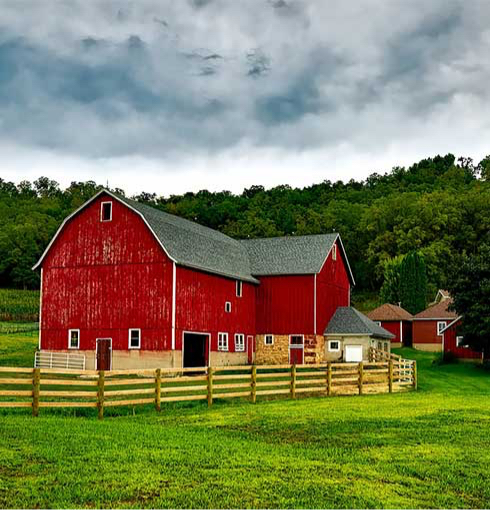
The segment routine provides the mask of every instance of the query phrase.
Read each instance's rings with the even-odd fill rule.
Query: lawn
[[[40,418],[33,419],[26,410],[0,411],[0,507],[328,507],[351,508],[364,507],[407,508],[430,507],[489,507],[490,500],[490,373],[468,365],[434,365],[432,355],[403,350],[405,356],[418,358],[420,391],[403,394],[265,401],[253,405],[247,402],[218,402],[209,409],[203,403],[164,407],[158,416],[152,408],[110,410],[105,421],[97,421],[94,411],[42,411]],[[0,338],[1,363],[27,359],[24,353],[35,346],[35,337],[19,334]]]

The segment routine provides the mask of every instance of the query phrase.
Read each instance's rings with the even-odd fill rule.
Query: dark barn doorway
[[[205,367],[208,363],[208,347],[209,335],[197,333],[184,333],[183,344],[183,364],[184,368],[191,367]]]

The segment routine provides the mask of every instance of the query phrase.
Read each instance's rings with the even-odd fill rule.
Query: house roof
[[[401,307],[390,303],[386,303],[367,313],[367,317],[374,321],[395,321],[412,320],[413,316],[407,311]]]
[[[122,196],[114,194],[106,190],[102,190],[65,219],[34,268],[38,268],[57,237],[67,222],[98,197],[104,193],[125,204],[141,217],[152,232],[163,249],[175,263],[192,268],[254,283],[259,283],[255,276],[274,274],[313,274],[319,272],[336,239],[339,239],[339,243],[352,283],[354,282],[343,246],[338,234],[271,238],[254,240],[238,241],[220,232]]]
[[[379,338],[392,339],[396,336],[379,326],[366,316],[353,307],[338,307],[335,313],[328,324],[324,334],[329,335],[337,334],[340,335],[365,335]]]
[[[337,238],[344,258],[351,283],[354,284],[353,276],[341,241],[338,233],[316,235],[278,237],[246,240],[240,241],[246,250],[250,260],[252,274],[259,276],[293,274],[314,274],[319,273]]]
[[[436,304],[437,303],[445,299],[449,299],[451,297],[449,292],[447,290],[439,289],[433,302],[430,303],[430,305]]]
[[[454,319],[458,316],[456,312],[448,310],[449,307],[452,303],[452,298],[445,298],[435,304],[430,306],[424,310],[414,316],[414,320],[421,319]]]

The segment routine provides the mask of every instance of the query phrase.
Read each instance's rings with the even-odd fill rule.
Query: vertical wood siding
[[[182,333],[186,331],[193,332],[211,333],[211,350],[217,351],[217,340],[218,332],[228,333],[228,352],[235,352],[234,339],[235,333],[242,333],[246,336],[255,334],[255,313],[256,285],[243,282],[242,297],[236,297],[236,280],[177,266],[176,291],[176,349],[182,349]],[[225,304],[228,300],[231,304],[231,313],[225,312]]]
[[[413,343],[442,343],[442,336],[437,334],[437,320],[413,320]],[[454,319],[443,319],[448,323]]]
[[[456,357],[464,359],[481,359],[482,355],[480,352],[474,351],[472,349],[463,347],[457,347],[456,337],[458,334],[458,329],[459,321],[452,326],[444,332],[444,352],[452,352]]]
[[[317,307],[316,320],[316,326],[317,334],[323,334],[328,323],[338,307],[349,305],[349,294],[350,282],[347,267],[338,242],[337,243],[337,260],[333,261],[331,253],[330,253],[317,277],[316,290],[317,297],[316,302]]]
[[[43,264],[42,341],[41,349],[66,349],[68,345],[68,329],[80,329],[80,350],[95,349],[96,338],[108,337],[113,339],[113,349],[128,349],[128,328],[141,328],[141,350],[171,349],[171,313],[172,263],[165,254],[141,218],[125,206],[107,196],[103,195],[68,222],[49,252]],[[100,202],[113,201],[112,222],[100,222]]]

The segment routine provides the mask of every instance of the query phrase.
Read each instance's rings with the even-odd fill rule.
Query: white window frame
[[[340,340],[329,340],[328,343],[328,351],[331,352],[340,352]],[[332,347],[332,343],[337,343],[338,347],[336,349]]]
[[[269,346],[275,345],[274,344],[274,335],[272,334],[268,334],[264,335],[264,345]],[[271,340],[271,342],[269,343],[267,342],[268,336]]]
[[[463,342],[464,342],[464,336],[461,335],[457,335],[456,338],[456,347],[463,348],[467,347],[467,345],[460,343]]]
[[[438,336],[442,336],[443,335],[442,331],[447,325],[447,321],[438,321],[437,324],[437,334]],[[442,324],[442,328],[441,326]]]
[[[337,260],[337,246],[335,243],[332,247],[332,260],[335,261]]]
[[[80,329],[69,329],[68,332],[68,349],[74,350],[78,350],[80,347]],[[78,337],[77,344],[76,348],[71,345],[71,336],[72,332],[76,332]]]
[[[137,328],[130,328],[128,331],[128,348],[131,350],[136,350],[141,349],[141,329]],[[133,331],[137,331],[138,333],[138,346],[132,346],[131,343],[131,335]]]
[[[240,280],[236,280],[236,297],[237,297],[241,298],[243,295],[243,282]]]
[[[232,305],[230,301],[226,301],[225,304],[225,313],[231,313],[232,309]]]
[[[227,352],[228,350],[228,333],[226,332],[219,332],[218,335],[218,351]]]
[[[373,321],[377,326],[382,327],[381,324],[382,324],[381,321]]]
[[[111,201],[103,201],[105,202],[101,202],[100,217],[100,221],[103,222],[107,222],[112,221],[112,214],[113,202]],[[108,219],[103,219],[103,215],[104,205],[106,205],[109,204],[110,206],[110,218]]]
[[[235,347],[235,351],[238,352],[245,352],[245,334],[241,333],[237,333],[234,335]],[[241,338],[241,346],[239,341]]]

